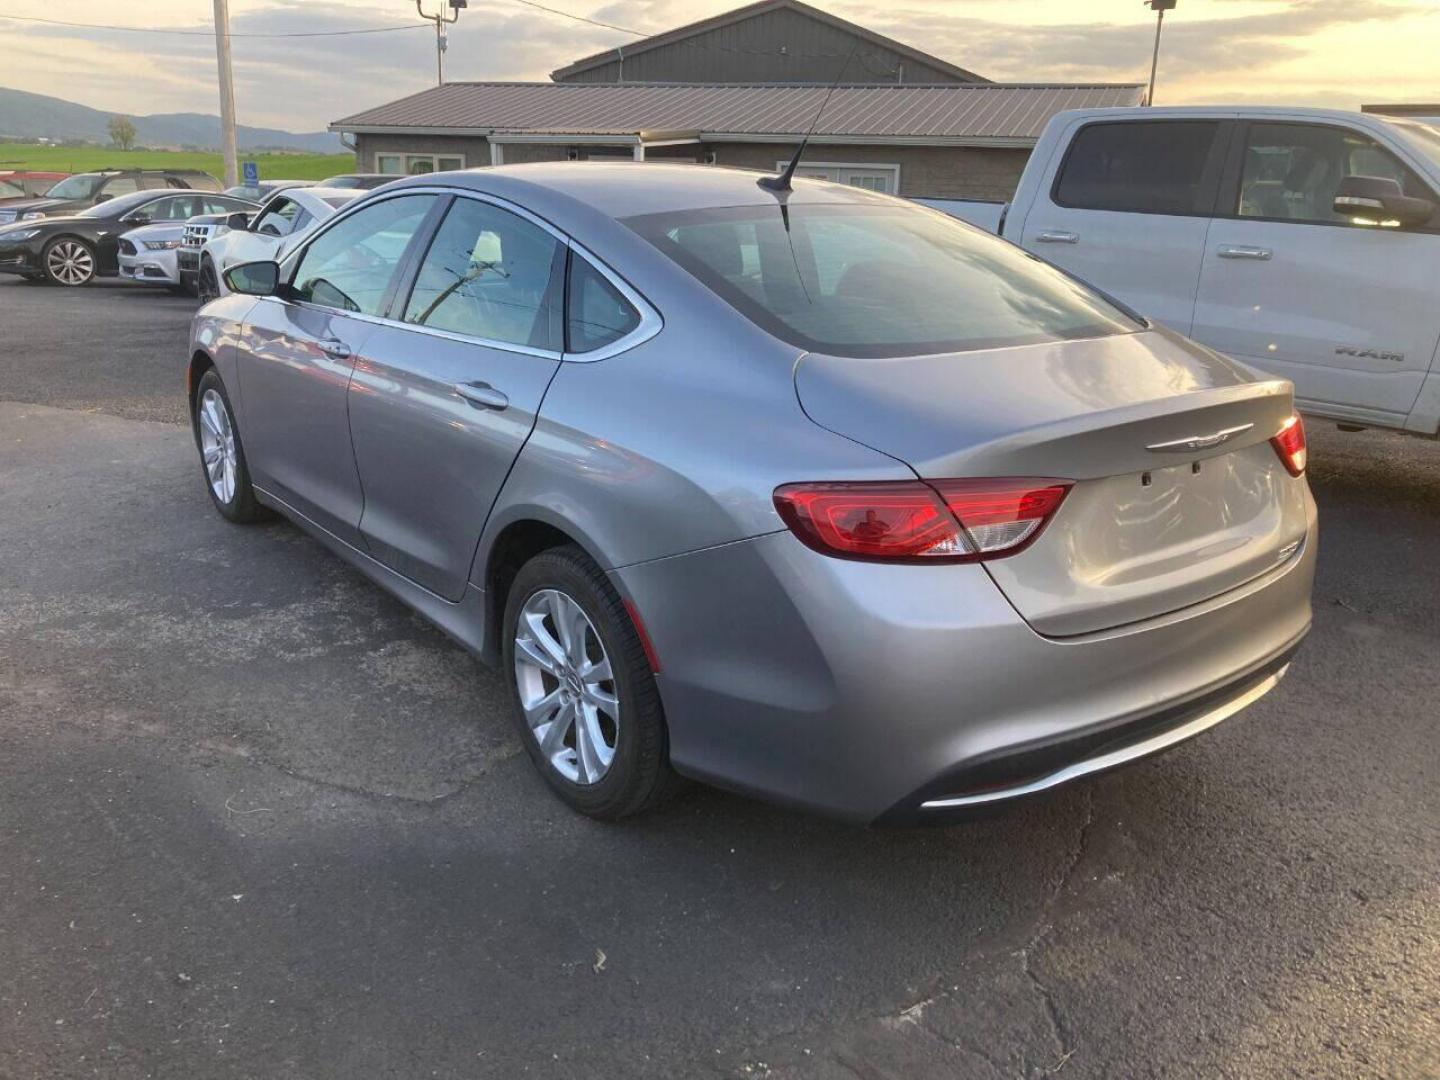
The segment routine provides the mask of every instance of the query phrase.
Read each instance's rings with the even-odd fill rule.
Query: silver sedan
[[[244,263],[226,272],[232,292],[194,318],[188,385],[205,482],[217,510],[236,523],[280,512],[506,674],[525,747],[552,789],[576,810],[614,818],[652,807],[688,777],[857,822],[931,820],[1047,789],[1169,747],[1236,713],[1274,687],[1309,627],[1317,525],[1290,388],[1148,322],[1007,243],[928,209],[865,191],[805,179],[780,192],[744,172],[689,166],[587,162],[506,167],[400,180],[345,208],[279,262]]]

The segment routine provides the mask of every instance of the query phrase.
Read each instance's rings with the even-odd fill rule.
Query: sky
[[[1156,104],[1252,102],[1354,108],[1365,102],[1440,102],[1440,0],[1183,0],[1166,17]],[[434,85],[434,33],[429,23],[419,23],[413,0],[230,0],[238,119],[241,123],[300,131],[322,130],[332,120]],[[218,111],[213,37],[66,28],[5,17],[22,16],[115,25],[210,31],[212,0],[65,0],[0,0],[0,84],[128,114]],[[816,5],[997,81],[1140,82],[1147,78],[1155,17],[1139,0],[847,0]],[[547,13],[519,0],[473,0],[450,34],[446,79],[545,80],[551,69],[637,37]],[[548,6],[643,33],[658,32],[739,6],[741,0],[542,0]],[[244,38],[238,35],[394,27],[412,23],[414,28],[341,37]],[[440,0],[423,0],[431,12]]]

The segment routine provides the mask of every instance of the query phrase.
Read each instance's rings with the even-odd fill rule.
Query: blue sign
[[[258,163],[253,161],[247,161],[243,163],[243,185],[247,187],[257,187],[259,182],[259,172]]]

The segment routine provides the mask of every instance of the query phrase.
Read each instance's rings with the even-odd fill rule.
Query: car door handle
[[[1066,231],[1047,230],[1039,232],[1035,239],[1037,243],[1055,243],[1076,244],[1080,240],[1077,233]]]
[[[457,383],[453,389],[474,406],[496,410],[502,410],[508,407],[508,396],[502,392],[483,382]]]
[[[349,359],[352,355],[352,349],[343,342],[334,339],[321,341],[319,345],[322,352],[333,359],[342,360]]]
[[[1233,259],[1245,259],[1261,261],[1268,261],[1272,259],[1273,253],[1272,249],[1251,246],[1221,245],[1218,248],[1218,254],[1220,258]]]

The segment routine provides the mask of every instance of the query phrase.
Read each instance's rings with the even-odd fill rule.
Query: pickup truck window
[[[1397,180],[1407,196],[1431,199],[1435,197],[1421,179],[1389,152],[1361,133],[1337,127],[1309,124],[1258,122],[1250,124],[1244,147],[1237,206],[1228,210],[1238,216],[1316,224],[1353,225],[1352,217],[1335,213],[1331,204],[1341,180],[1348,175],[1374,176]]]
[[[794,203],[701,209],[628,218],[622,221],[761,328],[802,349],[843,356],[869,358],[940,354],[1138,332],[1145,327],[1082,284],[1018,248],[937,212],[912,205]]]
[[[1216,141],[1222,126],[1219,121],[1144,121],[1140,122],[1100,122],[1087,125],[1077,133],[1064,160],[1053,192],[1055,203],[1068,208],[1187,215],[1209,215],[1212,206],[1217,165]]]

